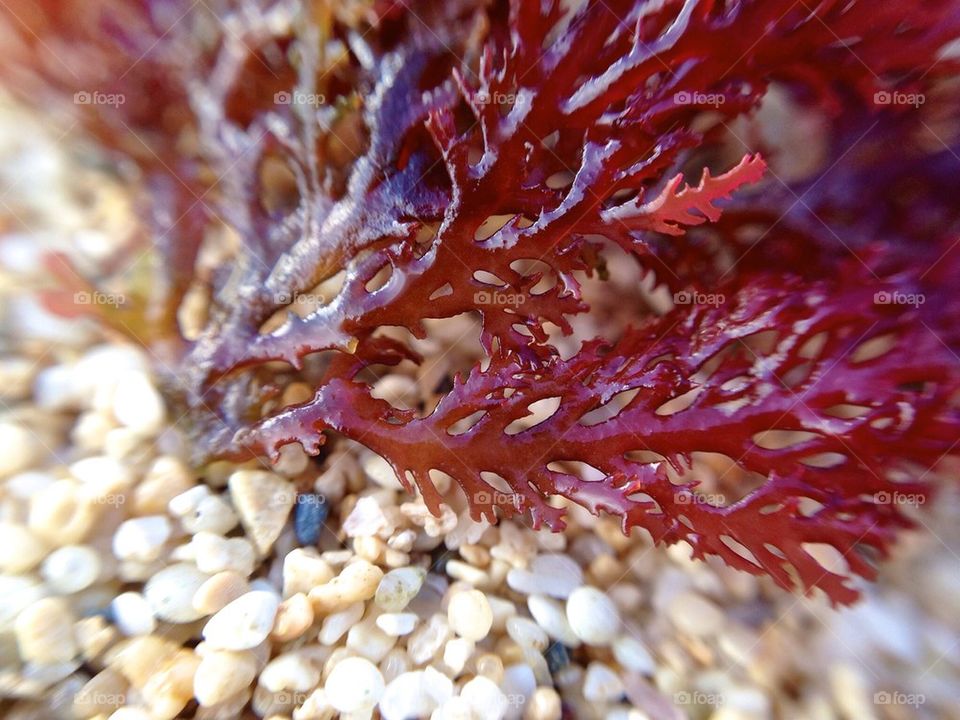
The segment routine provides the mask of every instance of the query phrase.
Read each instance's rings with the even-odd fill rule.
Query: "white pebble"
[[[440,613],[433,615],[410,636],[407,642],[407,650],[411,660],[416,664],[422,664],[434,658],[437,653],[450,638],[452,633],[446,618]]]
[[[91,547],[83,545],[67,545],[52,552],[44,561],[41,567],[41,574],[47,584],[55,591],[62,594],[71,594],[87,588],[96,581],[101,571],[101,563],[100,554]]]
[[[75,387],[73,368],[68,365],[59,364],[50,366],[39,371],[34,381],[33,388],[33,400],[39,407],[52,410],[77,409],[82,404]]]
[[[144,594],[156,617],[167,622],[178,623],[192,622],[201,618],[203,614],[194,608],[192,600],[199,589],[210,577],[189,563],[177,563],[163,569],[150,578],[145,585]]]
[[[408,376],[391,373],[378,380],[371,389],[371,396],[385,400],[395,407],[408,410],[415,408],[420,397],[421,392],[416,380]]]
[[[198,588],[192,599],[191,603],[195,610],[202,615],[211,615],[218,611],[234,600],[251,590],[249,584],[243,576],[233,571],[225,571],[214,575]]]
[[[256,676],[257,666],[254,653],[250,651],[237,652],[205,650],[195,672],[193,681],[194,695],[201,706],[210,706],[219,704],[236,695],[250,685]]]
[[[485,595],[481,591],[469,590],[457,593],[450,599],[448,610],[448,620],[451,627],[459,636],[475,641],[479,641],[486,637],[490,631],[493,621],[492,611]]]
[[[204,531],[222,535],[231,531],[238,523],[239,519],[229,504],[219,495],[213,495],[200,501],[191,516],[182,519],[183,526],[190,534]]]
[[[104,440],[104,451],[109,457],[127,462],[133,460],[135,453],[143,447],[144,441],[143,436],[131,429],[124,427],[117,427],[108,431]]]
[[[109,431],[116,427],[114,419],[106,414],[98,411],[89,411],[80,415],[71,430],[70,437],[74,445],[84,451],[98,451],[104,448]]]
[[[37,565],[44,557],[48,551],[48,545],[40,538],[24,525],[7,522],[0,522],[0,571],[17,574],[29,571]]]
[[[346,566],[355,555],[353,551],[348,548],[343,550],[330,550],[323,552],[319,557],[331,567],[341,567]],[[306,550],[304,547],[299,550]],[[313,548],[308,549],[313,551]]]
[[[8,479],[4,485],[4,489],[11,497],[15,497],[28,502],[33,495],[42,491],[54,483],[54,478],[47,473],[35,471],[29,471],[15,475]]]
[[[309,694],[304,702],[297,708],[293,711],[292,720],[330,720],[335,714],[335,710],[330,703],[325,690],[323,687],[319,687]],[[364,717],[363,713],[357,713],[360,719]]]
[[[581,642],[579,638],[574,632],[561,605],[556,601],[541,595],[530,595],[527,601],[529,611],[538,624],[551,638],[571,647],[579,646]]]
[[[474,712],[468,701],[460,697],[453,697],[435,710],[430,716],[430,720],[474,720],[478,717]]]
[[[209,532],[198,532],[194,537],[191,544],[195,549],[196,566],[204,573],[215,574],[223,571],[232,570],[246,577],[252,573],[256,563],[256,556],[253,546],[245,537],[225,538]]]
[[[389,635],[396,637],[407,635],[412,632],[416,625],[418,618],[417,614],[409,613],[385,613],[377,617],[376,622],[377,626],[384,632]]]
[[[252,470],[238,470],[231,475],[228,482],[231,497],[242,524],[254,545],[261,555],[266,555],[270,550],[283,529],[295,501],[296,493],[294,485],[285,479],[271,472]]]
[[[107,720],[153,720],[153,716],[145,709],[134,707],[121,707],[110,714]]]
[[[327,679],[324,688],[329,704],[338,711],[344,713],[359,712],[373,708],[384,694],[385,684],[381,672],[375,665],[365,658],[352,657],[342,660],[334,666]]]
[[[164,426],[165,410],[162,398],[145,372],[132,370],[123,373],[117,378],[112,407],[114,416],[119,423],[143,435],[149,435],[158,432]]]
[[[183,461],[174,455],[158,456],[147,468],[142,480],[137,485],[133,493],[133,515],[163,514],[168,512],[171,500],[184,492],[194,484],[193,476]]]
[[[156,515],[130,519],[121,524],[114,535],[113,542],[113,552],[119,559],[148,563],[159,558],[165,543],[170,537],[172,530],[170,522],[165,516]]]
[[[57,546],[76,543],[83,539],[92,529],[101,510],[92,500],[83,493],[81,483],[71,479],[63,479],[55,482],[31,496],[29,506],[28,526],[30,530],[52,545]]]
[[[69,466],[71,475],[82,483],[83,490],[87,496],[100,501],[122,495],[131,487],[134,481],[134,476],[129,468],[114,458],[105,455],[89,457],[78,461]]]
[[[147,364],[145,355],[131,345],[102,345],[89,350],[71,369],[72,379],[71,383],[80,397],[87,403],[102,409],[108,409],[112,406],[117,380],[131,370],[145,371]]]
[[[503,679],[499,685],[507,697],[510,704],[507,714],[507,720],[519,720],[523,715],[524,707],[536,690],[537,680],[533,670],[527,664],[514,664],[505,668]]]
[[[447,574],[451,577],[474,586],[488,586],[490,583],[490,578],[487,572],[468,563],[452,559],[447,562],[446,569]]]
[[[562,702],[560,696],[554,688],[549,686],[541,686],[536,689],[526,704],[526,720],[562,720]],[[605,720],[611,720],[609,714]]]
[[[476,715],[487,720],[501,720],[506,714],[509,707],[508,699],[501,689],[490,679],[480,675],[467,682],[461,690],[460,696],[468,702]]]
[[[342,524],[342,529],[348,537],[376,536],[382,532],[386,535],[392,532],[394,526],[388,519],[378,501],[373,496],[367,496],[359,499],[350,513],[344,520]]]
[[[401,612],[413,598],[418,594],[426,576],[426,571],[417,567],[404,567],[387,572],[380,581],[375,594],[375,602],[382,609],[388,612]]]
[[[599,662],[592,662],[588,667],[584,676],[583,691],[584,698],[590,702],[599,703],[607,703],[617,701],[624,693],[624,686],[619,676],[608,666]]]
[[[539,685],[547,685],[553,682],[552,676],[548,665],[546,659],[542,653],[531,648],[523,648],[523,663],[531,669]]]
[[[210,618],[203,630],[203,637],[213,648],[229,650],[242,650],[255,647],[264,641],[271,631],[279,605],[279,598],[275,594],[265,591],[252,591],[233,601]]]
[[[724,614],[713,602],[694,592],[688,591],[680,593],[673,599],[668,608],[668,616],[677,629],[692,636],[699,637],[715,634],[721,630],[725,623]]]
[[[112,611],[117,628],[125,635],[132,636],[149,635],[156,629],[156,623],[151,606],[142,594],[135,592],[126,592],[117,596],[111,603]]]
[[[466,508],[458,515],[455,527],[447,533],[444,539],[444,543],[447,548],[453,550],[460,548],[463,544],[477,544],[490,525],[486,518],[476,522],[470,515],[470,510]]]
[[[875,717],[874,712],[877,703],[870,694],[871,679],[867,677],[864,669],[856,666],[852,659],[847,662],[833,662],[825,670],[832,696],[839,716],[845,718],[868,718]]]
[[[411,529],[405,529],[396,534],[389,539],[387,544],[391,548],[401,552],[410,552],[417,538],[417,533]]]
[[[751,720],[755,718],[767,718],[772,716],[771,699],[761,688],[734,685],[724,689],[724,698],[723,709],[729,711],[729,715],[716,713],[731,720],[738,718],[744,718],[744,720]]]
[[[338,576],[324,584],[310,589],[308,596],[317,612],[328,613],[342,608],[355,602],[368,600],[374,596],[384,575],[382,569],[362,559],[345,566]]]
[[[302,444],[295,442],[282,446],[279,451],[277,460],[271,463],[273,470],[279,474],[288,477],[294,477],[305,471],[309,467],[310,457],[303,449]]]
[[[27,469],[42,456],[44,449],[39,439],[31,432],[22,426],[4,421],[0,426],[0,478],[8,477]]]
[[[320,558],[315,549],[295,548],[284,557],[282,570],[283,582],[283,594],[286,598],[298,593],[309,593],[313,588],[328,582],[334,577],[334,572],[327,562]]]
[[[620,665],[629,670],[646,675],[652,675],[657,667],[647,647],[639,640],[629,635],[624,635],[616,640],[612,646],[614,657]]]
[[[447,642],[444,649],[443,660],[444,664],[449,668],[457,675],[463,670],[475,650],[475,644],[472,640],[468,640],[464,638],[453,638]]]
[[[619,613],[614,603],[605,593],[591,586],[582,586],[571,594],[567,602],[567,618],[570,626],[578,638],[589,645],[608,645],[616,639],[621,629],[621,623]]]
[[[5,401],[28,399],[31,389],[31,385],[35,376],[36,362],[25,357],[7,356],[0,359],[0,397]]]
[[[178,517],[184,529],[189,533],[208,532],[219,535],[224,535],[233,529],[238,524],[238,517],[229,504],[221,496],[212,494],[206,485],[198,485],[172,499],[168,506],[171,512]]]
[[[356,602],[343,609],[328,615],[324,620],[318,638],[321,645],[334,645],[353,626],[361,620],[365,607],[363,602]]]
[[[296,652],[291,652],[280,655],[269,662],[260,674],[259,681],[261,685],[271,692],[280,692],[284,691],[305,692],[313,689],[320,682],[320,669],[308,660],[310,658]]]
[[[384,720],[407,720],[414,718],[428,717],[441,703],[426,693],[424,686],[424,671],[414,671],[400,674],[386,686],[379,704],[379,710]]]
[[[28,662],[24,664],[20,670],[20,674],[27,686],[36,683],[48,687],[63,681],[77,671],[81,663],[79,660],[75,659],[70,661],[57,663],[40,663]],[[79,680],[75,675],[74,680]]]
[[[355,625],[348,631],[346,644],[347,648],[372,661],[378,663],[383,660],[396,643],[396,637],[388,635],[379,628],[373,618],[367,618]]]
[[[43,664],[67,662],[73,658],[77,651],[73,628],[74,619],[69,606],[62,598],[42,598],[24,608],[16,618],[14,630],[20,657],[24,660]]]
[[[509,636],[522,647],[528,647],[541,652],[545,651],[549,644],[549,638],[546,632],[534,621],[520,616],[512,616],[506,622],[506,629]]]
[[[33,576],[0,575],[0,632],[7,633],[13,629],[14,624],[21,612],[32,604],[40,600],[49,594],[49,590]]]
[[[565,600],[584,581],[581,567],[571,558],[565,555],[553,554],[543,554],[535,557],[529,570],[518,568],[511,569],[507,576],[507,584],[516,591],[525,594],[541,594]]]
[[[488,599],[493,615],[493,625],[495,629],[501,630],[505,629],[506,621],[511,617],[517,615],[517,607],[513,602],[494,595],[488,595]]]
[[[182,518],[194,512],[202,499],[212,496],[209,486],[202,484],[194,486],[175,496],[169,501],[168,506],[169,511],[177,517]]]

